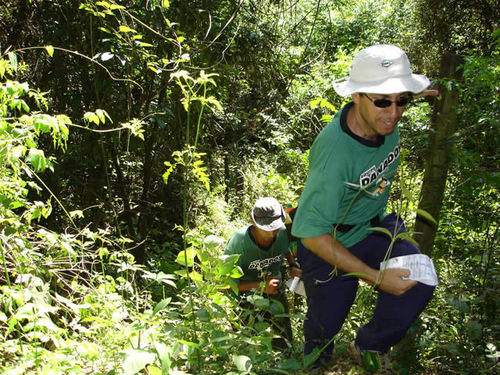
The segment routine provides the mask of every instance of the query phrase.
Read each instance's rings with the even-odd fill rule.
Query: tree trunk
[[[457,116],[458,94],[455,84],[449,89],[441,84],[439,88],[441,98],[436,101],[433,112],[426,163],[426,168],[422,188],[419,208],[427,212],[439,223],[439,218],[446,182],[450,159],[453,136],[457,128]],[[438,226],[421,215],[417,215],[415,226],[415,239],[419,243],[421,251],[427,255],[431,255]],[[442,56],[440,70],[440,77],[455,80],[461,80],[463,70],[459,67],[463,64],[463,59],[457,55],[447,54]]]

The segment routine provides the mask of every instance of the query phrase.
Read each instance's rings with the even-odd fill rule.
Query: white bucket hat
[[[285,223],[285,212],[283,208],[275,198],[269,197],[264,197],[257,200],[255,204],[251,214],[254,221],[257,227],[265,231],[273,231],[282,227]]]
[[[411,69],[409,60],[405,52],[397,46],[391,45],[374,45],[361,50],[354,58],[350,69],[349,76],[341,79],[334,82],[334,88],[337,93],[342,96],[347,96],[358,92],[380,94],[389,94],[405,92],[417,93],[421,92],[430,85],[429,79],[423,75],[413,74]]]

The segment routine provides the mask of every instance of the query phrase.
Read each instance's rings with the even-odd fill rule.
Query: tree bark
[[[422,188],[419,209],[426,211],[439,223],[439,219],[450,161],[451,150],[453,142],[453,136],[457,129],[457,116],[458,92],[455,83],[449,88],[439,84],[440,97],[435,104],[432,118],[425,172]],[[419,243],[421,251],[427,255],[431,256],[438,225],[418,214],[415,225],[415,240]],[[440,70],[440,77],[458,81],[462,79],[462,69],[463,59],[459,56],[452,54],[446,54],[442,56]]]

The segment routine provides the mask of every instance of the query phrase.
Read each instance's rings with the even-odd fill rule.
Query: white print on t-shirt
[[[262,259],[258,259],[251,262],[248,268],[251,269],[261,270],[266,268],[275,263],[281,262],[283,258],[282,259],[282,255],[278,255],[278,256],[270,258]]]
[[[384,161],[380,163],[378,167],[374,165],[360,175],[360,186],[363,187],[377,180],[380,175],[385,172],[392,163],[399,157],[400,151],[400,145],[398,144],[393,151],[388,154]]]

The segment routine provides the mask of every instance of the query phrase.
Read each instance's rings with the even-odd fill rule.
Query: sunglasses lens
[[[380,108],[385,108],[389,107],[392,103],[390,100],[386,99],[377,99],[373,101],[373,103],[374,105]]]
[[[373,101],[374,105],[380,108],[385,108],[390,107],[393,102],[387,99],[377,99]],[[409,103],[410,99],[409,95],[401,98],[395,102],[397,106],[401,107],[405,106]]]
[[[404,96],[406,97],[401,97],[396,103],[397,106],[405,106],[409,103],[410,99],[410,96]]]

